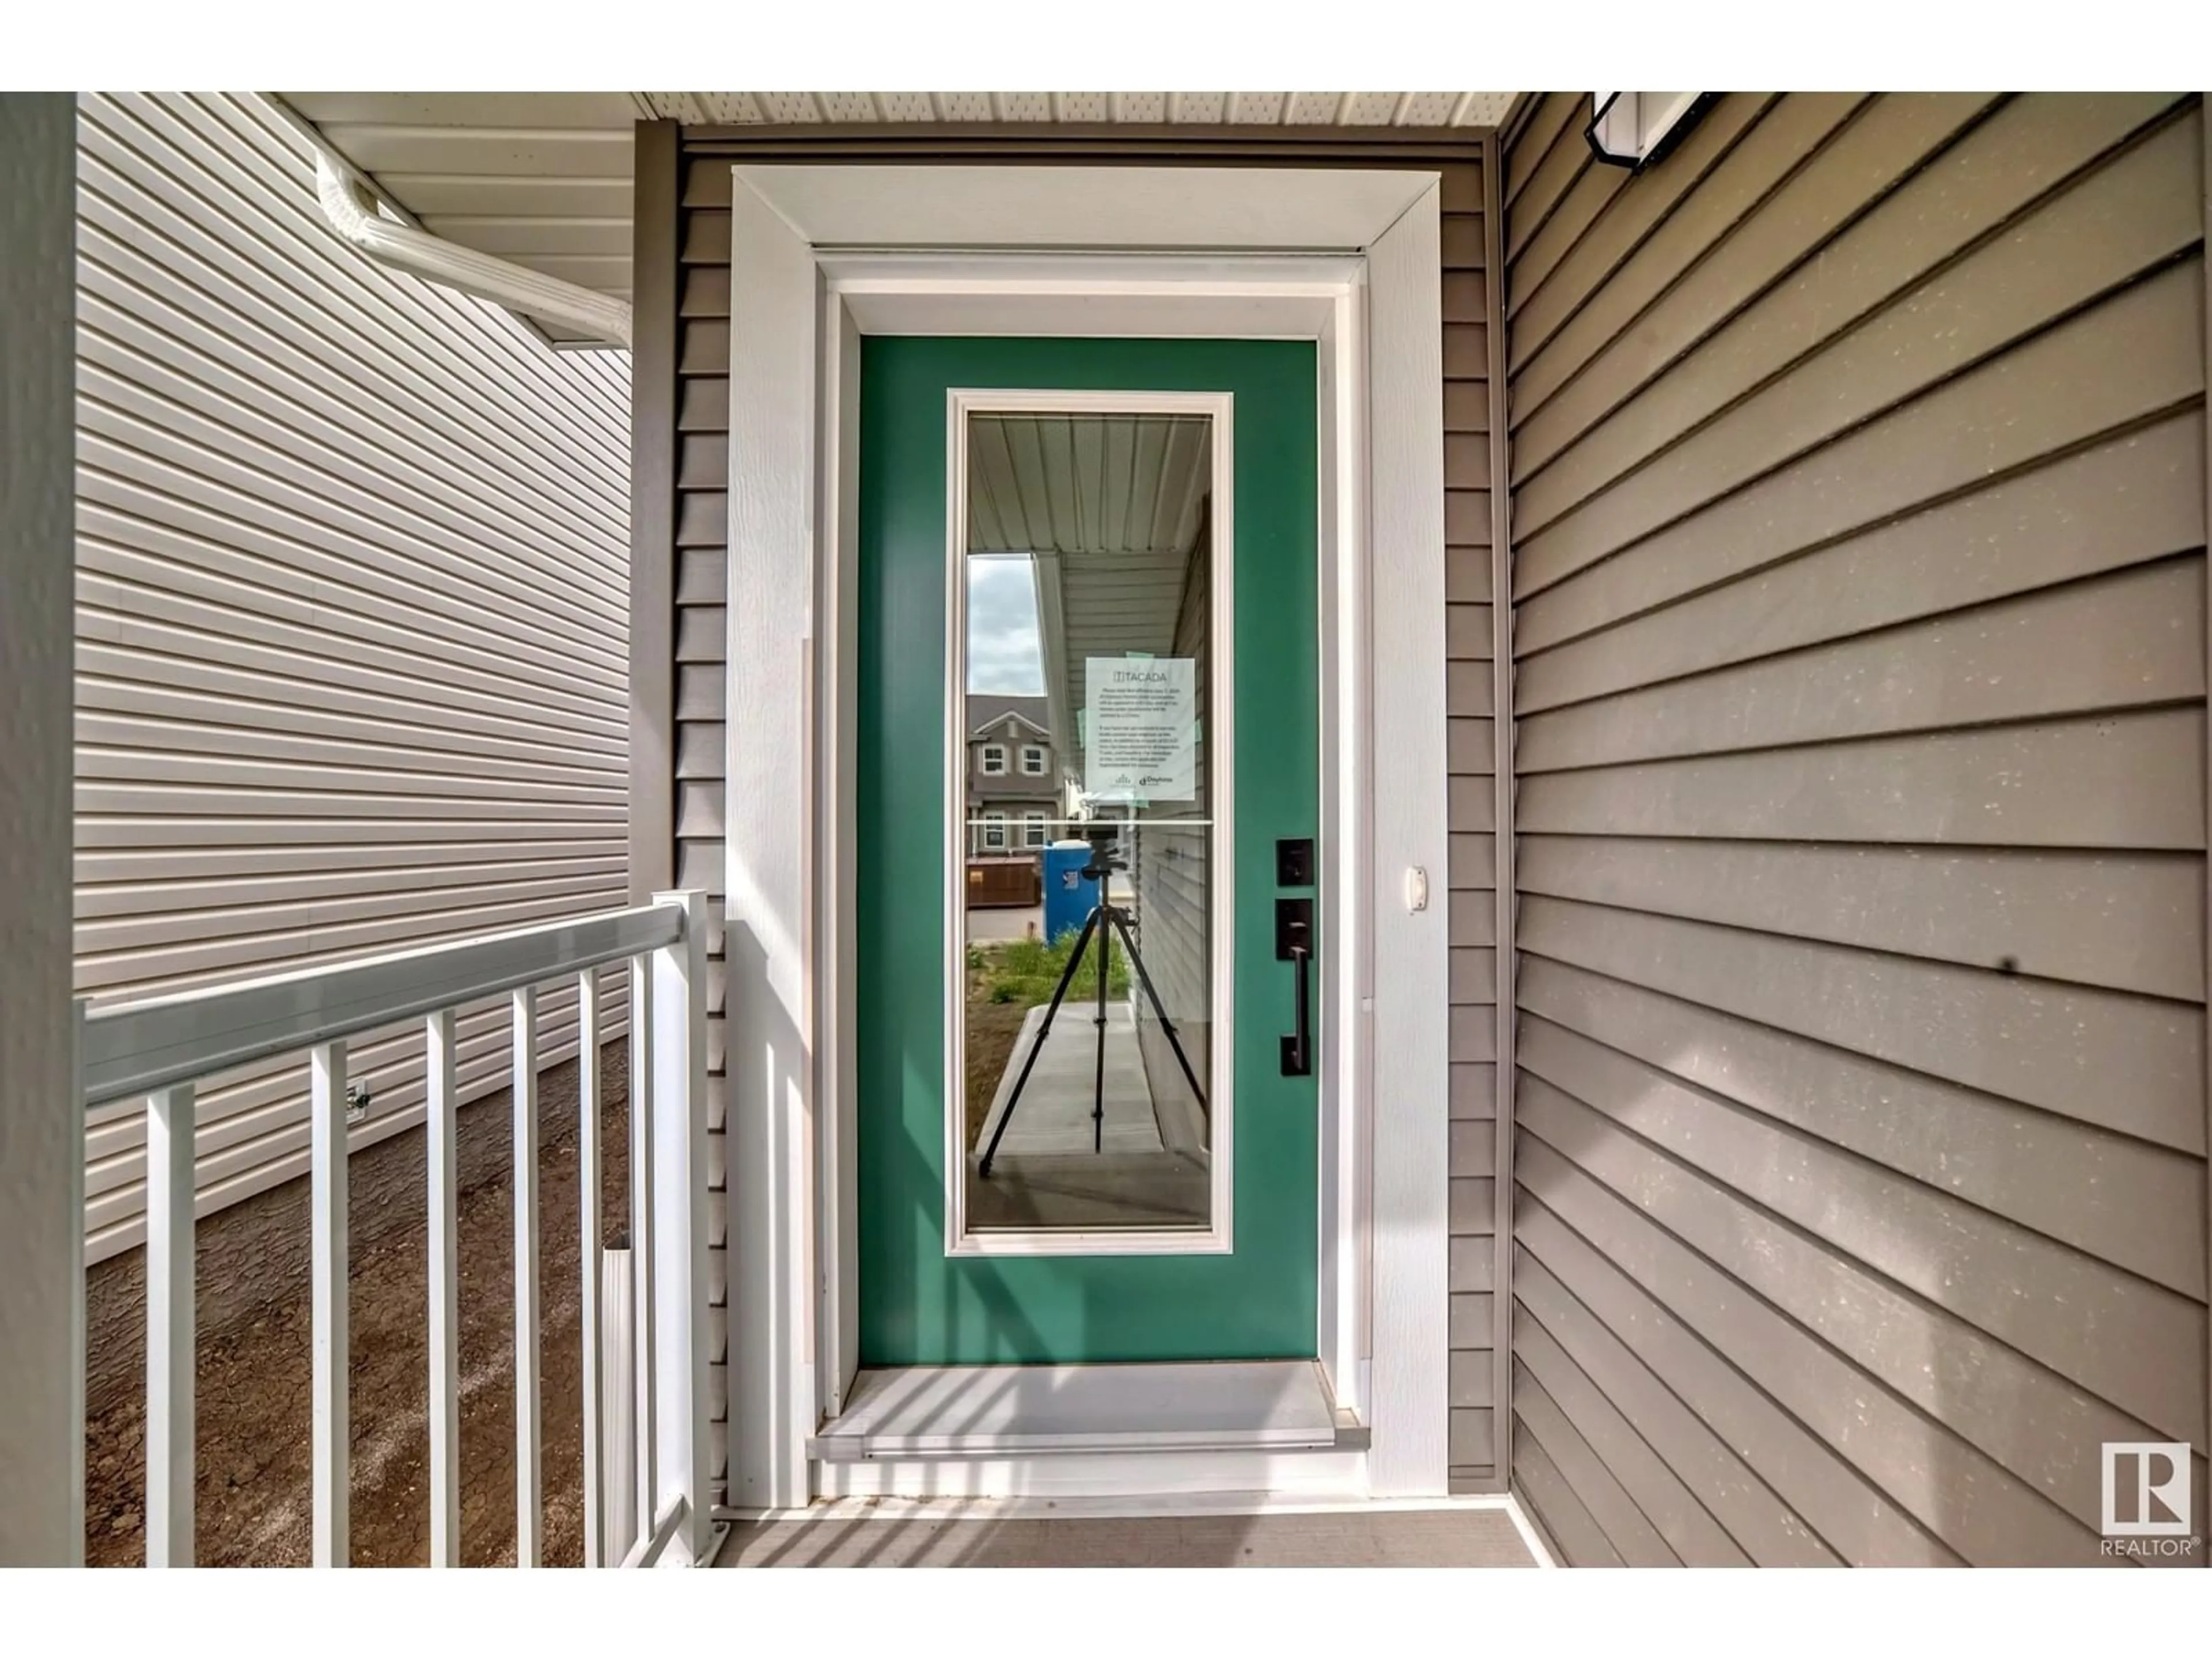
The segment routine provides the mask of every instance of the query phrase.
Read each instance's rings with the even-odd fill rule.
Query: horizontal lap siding
[[[1194,746],[1199,787],[1188,805],[1139,813],[1143,826],[1128,844],[1143,963],[1193,1073],[1203,1082],[1209,1079],[1212,1054],[1209,860],[1211,784],[1205,736],[1211,694],[1211,541],[1203,536],[1189,561],[1170,654],[1193,661],[1200,719]],[[1138,994],[1131,998],[1140,1053],[1157,1113],[1173,1145],[1173,1127],[1188,1116],[1204,1125],[1206,1107],[1195,1097],[1148,998]]]
[[[1079,144],[1044,155],[1015,137],[937,139],[905,152],[890,139],[808,146],[811,134],[763,129],[744,141],[796,161],[1050,160],[1063,164],[1363,166],[1435,169],[1441,179],[1447,558],[1451,1056],[1449,1110],[1450,1478],[1455,1491],[1498,1489],[1493,1425],[1495,1304],[1495,735],[1491,714],[1490,293],[1485,275],[1482,177],[1474,135],[1452,135],[1446,155],[1354,141],[1275,152],[1241,134],[1232,139],[1138,128],[1116,131],[1126,154]],[[721,737],[726,567],[730,154],[709,149],[728,135],[688,146],[683,176],[675,375],[677,496],[671,540],[678,580],[674,625],[676,748],[681,753],[695,721]],[[687,775],[680,761],[672,777],[678,875],[721,890],[720,764],[713,779]],[[715,983],[714,1123],[721,1123],[719,942]],[[717,1420],[726,1396],[726,1377],[717,1370]],[[719,1212],[713,1225],[718,1250],[726,1229]]]
[[[1493,682],[1491,466],[1493,400],[1489,370],[1492,311],[1485,261],[1484,187],[1479,166],[1446,170],[1442,228],[1446,504],[1446,646],[1449,1063],[1449,1479],[1454,1492],[1498,1490],[1495,1424],[1497,1143],[1495,1073],[1497,1055],[1496,743]]]
[[[1201,1084],[1208,1078],[1212,1050],[1211,1010],[1206,830],[1176,827],[1171,818],[1147,818],[1135,838],[1132,866],[1144,968],[1175,1031],[1176,1044]],[[1133,988],[1130,1001],[1141,1059],[1157,1115],[1170,1132],[1188,1115],[1204,1123],[1206,1107],[1193,1097],[1163,1023],[1141,990]]]
[[[123,94],[80,103],[76,989],[96,997],[132,997],[620,905],[625,897],[627,375],[613,353],[555,354],[495,309],[376,266],[340,244],[315,210],[313,160],[295,129],[259,98]],[[306,1171],[305,1060],[234,1073],[203,1091],[197,1156],[203,1213]],[[88,1132],[88,1253],[98,1260],[142,1237],[143,1114],[134,1103],[95,1110]],[[356,1147],[418,1123],[423,1093],[419,1031],[359,1039],[351,1073],[373,1095]],[[504,1004],[464,1013],[459,1064],[467,1092],[504,1086],[509,1060]],[[547,1063],[574,1053],[575,1001],[565,987],[541,1002]],[[609,975],[605,1006],[618,1030],[627,999]]]
[[[1519,959],[1513,1274],[1513,1482],[1571,1560],[1596,1563],[2097,1563],[2101,1442],[2206,1440],[2204,137],[2198,100],[2154,96],[1724,95],[1661,164],[1636,178],[1588,160],[1580,94],[1538,103],[1506,161]]]
[[[725,897],[724,778],[726,769],[728,399],[731,237],[728,166],[678,160],[682,172],[677,232],[676,368],[672,788],[676,882],[708,890],[714,924],[709,944],[708,1019],[710,1302],[715,1310],[711,1394],[717,1479],[726,1471],[728,1407],[727,1339],[727,1213],[726,960],[720,924]]]

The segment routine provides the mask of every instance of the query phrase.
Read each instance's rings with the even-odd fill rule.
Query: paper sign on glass
[[[1093,799],[1112,801],[1190,801],[1196,799],[1198,727],[1196,665],[1194,659],[1086,658],[1085,740],[1085,792]]]

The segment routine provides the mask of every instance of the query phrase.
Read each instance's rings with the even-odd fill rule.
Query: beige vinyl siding
[[[1212,1052],[1210,860],[1212,795],[1207,732],[1212,690],[1210,521],[1189,558],[1170,654],[1194,661],[1200,714],[1196,747],[1199,782],[1197,798],[1187,804],[1145,810],[1129,849],[1140,945],[1146,969],[1165,1008],[1186,1059],[1202,1084],[1208,1082]],[[1147,997],[1133,983],[1131,1000],[1142,1063],[1164,1131],[1170,1132],[1188,1116],[1207,1126],[1205,1145],[1212,1144],[1205,1106],[1196,1102]],[[1197,820],[1196,825],[1177,828],[1178,819]]]
[[[310,155],[282,112],[256,96],[91,95],[80,101],[76,989],[126,998],[621,905],[625,898],[627,368],[618,353],[556,354],[496,309],[374,265],[339,243],[319,218]],[[202,1212],[306,1171],[305,1061],[237,1073],[203,1092],[198,1151]],[[136,1244],[143,1233],[143,1113],[136,1105],[101,1109],[88,1126],[87,1224],[94,1260]],[[352,1073],[373,1095],[356,1147],[421,1121],[421,1035],[411,1030],[357,1043]],[[502,1086],[509,1063],[505,1005],[464,1016],[460,1065],[465,1092]],[[548,1064],[574,1054],[574,994],[559,987],[540,999]],[[606,1011],[618,1023],[627,1004],[610,975]]]
[[[727,1216],[726,970],[721,925],[726,884],[723,809],[726,753],[729,311],[731,241],[729,166],[694,161],[684,165],[678,239],[676,468],[674,623],[673,854],[679,884],[706,889],[711,903],[708,1015],[710,1302],[715,1311],[710,1398],[717,1478],[727,1471]]]
[[[1583,94],[1540,100],[1507,159],[1519,969],[1514,1221],[1512,1484],[1572,1562],[2099,1564],[2100,1443],[2206,1439],[2204,131],[2198,99],[2148,95],[1724,95],[1670,156],[1636,178],[1589,159]]]
[[[1491,432],[1498,417],[1489,368],[1493,310],[1486,270],[1485,188],[1479,165],[1445,167],[1441,189],[1445,523],[1449,982],[1449,1479],[1454,1492],[1499,1490],[1495,1428],[1497,1308],[1497,915],[1496,782],[1498,747],[1494,708]]]
[[[1490,691],[1489,295],[1484,272],[1483,185],[1477,132],[1320,135],[1305,131],[1119,126],[1109,138],[1039,141],[978,125],[907,132],[785,128],[683,130],[673,333],[675,495],[663,555],[673,568],[672,777],[640,777],[634,807],[642,823],[666,812],[678,878],[715,894],[710,1039],[714,1305],[726,1307],[722,987],[720,925],[725,861],[720,775],[725,700],[731,165],[737,156],[795,161],[1273,166],[1432,168],[1440,175],[1449,644],[1452,1018],[1450,1215],[1451,1483],[1455,1491],[1499,1490],[1492,1415],[1494,1334],[1495,1024],[1494,753]],[[727,1375],[719,1358],[713,1374],[717,1468],[724,1466]],[[639,276],[641,355],[654,300]],[[658,708],[641,711],[641,730],[664,717]],[[638,478],[654,464],[641,445]],[[726,1353],[726,1329],[712,1339]]]

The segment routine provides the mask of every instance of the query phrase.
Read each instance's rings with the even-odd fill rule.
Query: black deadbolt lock
[[[1279,840],[1276,844],[1276,878],[1279,887],[1309,887],[1314,884],[1314,842],[1310,838]]]

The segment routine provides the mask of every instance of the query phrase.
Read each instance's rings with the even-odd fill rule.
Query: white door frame
[[[1440,232],[1436,173],[1359,170],[736,166],[732,193],[726,933],[729,1504],[740,1510],[791,1508],[811,1495],[805,1443],[849,1376],[857,1325],[852,1100],[854,556],[860,337],[864,332],[1313,338],[1322,365],[1322,839],[1339,878],[1323,902],[1322,1029],[1338,1037],[1323,1071],[1319,1351],[1340,1395],[1371,1433],[1355,1478],[1373,1496],[1443,1495],[1447,1472],[1447,929],[1441,901],[1410,909],[1416,886],[1443,893],[1446,860]],[[1188,1478],[1162,1456],[1136,1477],[1170,1490]]]

